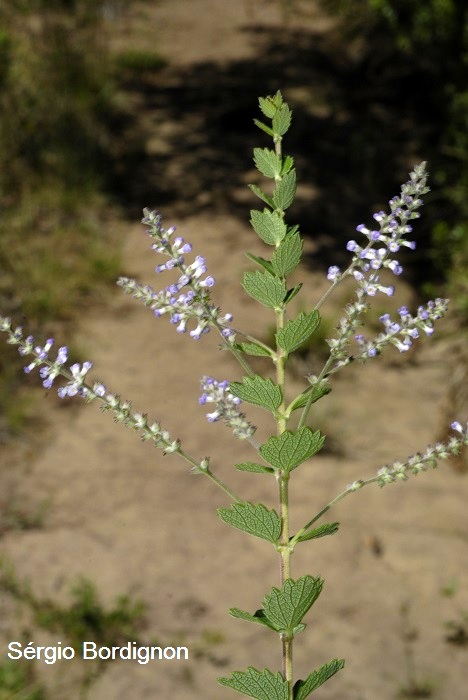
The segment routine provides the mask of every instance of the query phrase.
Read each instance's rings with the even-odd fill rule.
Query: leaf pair
[[[226,686],[257,700],[289,700],[289,687],[287,682],[279,672],[274,674],[267,670],[259,671],[250,667],[244,672],[234,672],[230,678],[219,678],[218,681],[221,685]],[[334,659],[311,673],[305,681],[300,680],[294,685],[293,696],[294,700],[305,700],[309,695],[340,670],[344,667],[344,660]]]
[[[237,608],[230,609],[230,614],[234,617],[266,626],[273,630],[290,638],[304,629],[303,619],[320,594],[323,586],[323,579],[306,575],[297,580],[287,579],[280,589],[273,587],[270,593],[265,596],[262,608],[253,615]]]

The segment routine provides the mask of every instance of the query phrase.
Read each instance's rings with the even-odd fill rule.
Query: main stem
[[[291,577],[291,555],[289,525],[289,473],[281,470],[278,475],[280,511],[282,523],[282,527],[279,550],[281,558],[280,565],[280,582],[282,587],[285,581]],[[277,344],[275,361],[278,386],[282,389],[282,401],[277,410],[277,424],[278,436],[286,430],[286,422],[285,414],[286,410],[285,393],[285,366],[287,358],[287,352]],[[281,637],[282,647],[282,665],[283,675],[288,684],[288,700],[293,700],[293,637],[282,633]],[[276,320],[277,332],[284,327],[285,317],[285,306],[276,310]],[[282,157],[282,141],[281,136],[274,137],[276,156]],[[283,219],[284,211],[277,212]],[[282,176],[278,176],[279,181]]]
[[[280,541],[280,582],[282,587],[285,581],[291,577],[291,549],[289,543],[290,538],[289,527],[289,473],[281,471],[278,476],[280,512],[282,523],[282,529]],[[281,347],[277,346],[276,362],[277,384],[281,389],[283,398],[278,410],[278,417],[277,421],[278,435],[282,434],[286,429],[285,408],[285,363],[288,355]],[[288,700],[293,700],[293,638],[282,633],[281,637],[282,647],[282,668],[284,677],[288,682]],[[284,308],[276,312],[277,331],[284,327]]]

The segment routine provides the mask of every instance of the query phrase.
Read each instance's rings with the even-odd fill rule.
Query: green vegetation
[[[0,222],[0,301],[5,312],[20,318],[27,315],[34,333],[35,327],[72,321],[77,312],[100,287],[114,281],[119,267],[119,242],[106,224],[105,208],[114,182],[118,156],[115,135],[128,117],[117,99],[114,80],[115,68],[108,47],[104,0],[3,0],[0,9],[0,204],[2,215]],[[22,371],[21,358],[12,359],[8,349],[0,352],[0,431],[3,441],[22,428],[32,412],[15,394],[18,376]]]
[[[20,664],[16,661],[10,660],[5,660],[0,663],[0,700],[45,700],[46,696],[43,689],[35,679],[33,669],[30,664]]]

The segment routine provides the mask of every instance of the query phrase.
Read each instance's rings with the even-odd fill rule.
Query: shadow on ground
[[[142,205],[168,209],[176,216],[192,215],[207,210],[246,218],[249,209],[258,206],[256,198],[247,194],[246,184],[257,176],[251,165],[252,146],[269,146],[268,137],[254,126],[253,117],[259,117],[258,97],[281,89],[294,111],[293,127],[285,140],[284,150],[295,157],[300,189],[289,220],[300,223],[304,235],[313,237],[317,244],[315,259],[320,266],[331,261],[340,264],[347,254],[344,247],[358,223],[369,220],[374,207],[384,207],[391,196],[395,195],[412,165],[437,153],[439,115],[432,110],[428,117],[427,100],[431,77],[387,50],[379,53],[380,61],[372,60],[372,46],[356,55],[334,34],[317,33],[312,29],[271,29],[258,25],[245,27],[258,51],[255,60],[239,60],[224,64],[205,62],[179,70],[170,67],[143,81],[126,83],[126,89],[139,97],[142,116],[141,127],[161,137],[153,140],[145,160],[136,163],[126,210],[139,217]],[[429,258],[420,247],[412,258],[413,282],[417,284],[420,272],[427,281]],[[415,239],[428,236],[431,216],[418,223]]]

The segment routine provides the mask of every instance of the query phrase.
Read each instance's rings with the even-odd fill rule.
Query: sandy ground
[[[216,685],[216,677],[249,666],[279,668],[279,640],[259,627],[231,619],[226,612],[230,606],[256,611],[269,587],[278,585],[277,556],[267,543],[234,531],[217,519],[215,508],[228,503],[226,496],[204,477],[191,475],[185,464],[152,448],[93,407],[62,407],[51,395],[43,400],[51,422],[46,448],[27,465],[27,487],[39,502],[46,497],[50,503],[42,529],[10,532],[2,540],[2,551],[14,564],[19,577],[29,579],[36,593],[67,601],[70,585],[80,574],[94,580],[105,605],[126,593],[148,602],[146,636],[168,644],[182,638],[191,652],[189,661],[164,661],[143,666],[133,662],[111,662],[89,692],[89,700],[146,700],[156,698],[219,700],[235,694]],[[323,594],[310,614],[307,631],[297,639],[295,658],[297,677],[305,677],[312,669],[335,657],[346,659],[346,668],[316,693],[322,700],[392,700],[409,681],[406,668],[414,666],[414,681],[429,682],[436,700],[465,700],[467,648],[446,642],[448,620],[462,622],[467,610],[468,519],[466,478],[444,464],[438,471],[383,490],[371,486],[343,501],[330,516],[342,523],[338,535],[303,544],[294,556],[293,576],[320,574],[326,581]],[[94,363],[94,376],[161,422],[196,458],[210,454],[214,470],[250,501],[276,506],[275,485],[262,476],[234,472],[232,463],[256,458],[250,448],[234,439],[223,425],[207,423],[197,402],[200,376],[235,379],[241,375],[233,359],[220,352],[212,332],[197,344],[117,289],[105,305],[83,317],[76,340]],[[434,440],[439,428],[441,387],[447,376],[442,344],[432,343],[407,362],[371,362],[338,376],[332,393],[320,403],[315,419],[336,447],[294,473],[291,489],[293,525],[299,527],[355,478],[371,476],[376,468],[397,457],[404,458]],[[223,62],[251,51],[243,26],[263,13],[265,21],[280,23],[279,11],[265,3],[228,3],[204,0],[191,3],[199,11],[187,14],[187,2],[172,0],[151,9],[151,19],[158,28],[158,47],[176,66],[212,58]],[[208,262],[208,270],[217,278],[214,297],[223,309],[234,313],[236,326],[260,334],[268,332],[268,320],[260,321],[256,305],[240,291],[239,278],[247,263],[242,251],[263,252],[247,224],[227,215],[201,213],[175,220],[165,211],[167,218]],[[123,274],[154,285],[165,284],[152,273],[156,260],[141,225],[127,226]],[[53,699],[79,700],[77,685],[72,682],[75,661],[38,669]],[[302,303],[312,302],[324,284],[324,275],[301,269],[296,275],[305,283]],[[5,641],[18,630],[8,602],[4,600],[0,633]],[[290,380],[291,391],[300,388],[302,368]],[[411,290],[403,288],[398,302],[411,298]],[[251,410],[252,421],[262,420],[259,412]],[[442,594],[454,584],[454,596]],[[265,438],[267,426],[258,431]]]

